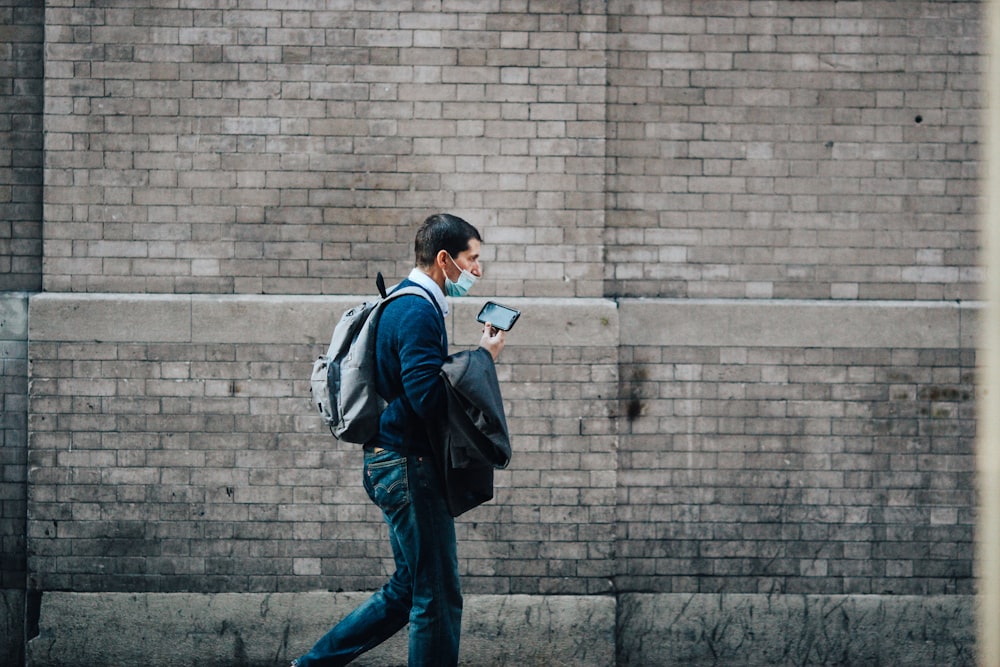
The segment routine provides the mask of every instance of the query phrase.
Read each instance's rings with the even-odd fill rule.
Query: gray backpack
[[[431,300],[430,295],[422,288],[415,286],[398,289],[387,295],[382,275],[379,273],[376,281],[381,297],[373,301],[366,301],[349,309],[343,314],[335,328],[327,351],[314,362],[311,378],[312,403],[335,438],[351,443],[365,444],[377,434],[380,415],[386,404],[375,388],[375,347],[377,326],[384,306],[394,299],[408,295],[418,295]]]

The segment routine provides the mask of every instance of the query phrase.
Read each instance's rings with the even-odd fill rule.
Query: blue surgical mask
[[[445,275],[445,289],[447,296],[452,297],[461,297],[466,296],[476,281],[476,277],[467,270],[462,269],[458,281],[454,283]],[[451,256],[448,255],[457,268],[460,268]]]

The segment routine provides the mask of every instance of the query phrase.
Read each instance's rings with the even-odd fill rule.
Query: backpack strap
[[[418,283],[415,283],[416,287],[418,287],[426,294],[426,298],[434,305],[439,314],[444,320],[444,314],[441,309],[440,305],[439,305],[431,292],[426,288]]]
[[[409,294],[424,296],[435,308],[443,320],[444,318],[444,313],[431,292],[424,286],[412,281],[412,284],[402,288],[398,284],[387,294],[394,294],[401,289],[406,291]],[[382,299],[386,298],[384,279],[382,279],[382,274],[378,273],[376,280],[376,285],[382,295]],[[423,294],[416,293],[416,288],[419,288]]]

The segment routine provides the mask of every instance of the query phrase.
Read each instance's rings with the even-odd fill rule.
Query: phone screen
[[[513,326],[521,313],[514,309],[506,307],[492,301],[486,303],[478,315],[477,320],[483,323],[489,322],[494,327],[508,332]]]

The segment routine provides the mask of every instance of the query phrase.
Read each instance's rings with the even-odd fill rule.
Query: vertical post
[[[979,664],[985,667],[1000,666],[1000,349],[1000,225],[1000,67],[998,63],[1000,38],[1000,0],[988,0],[984,5],[984,42],[986,52],[984,86],[985,110],[983,116],[983,186],[982,239],[984,276],[983,295],[985,306],[979,337],[980,370],[978,400],[978,489],[980,501],[977,546],[977,560],[979,591],[977,624]]]

